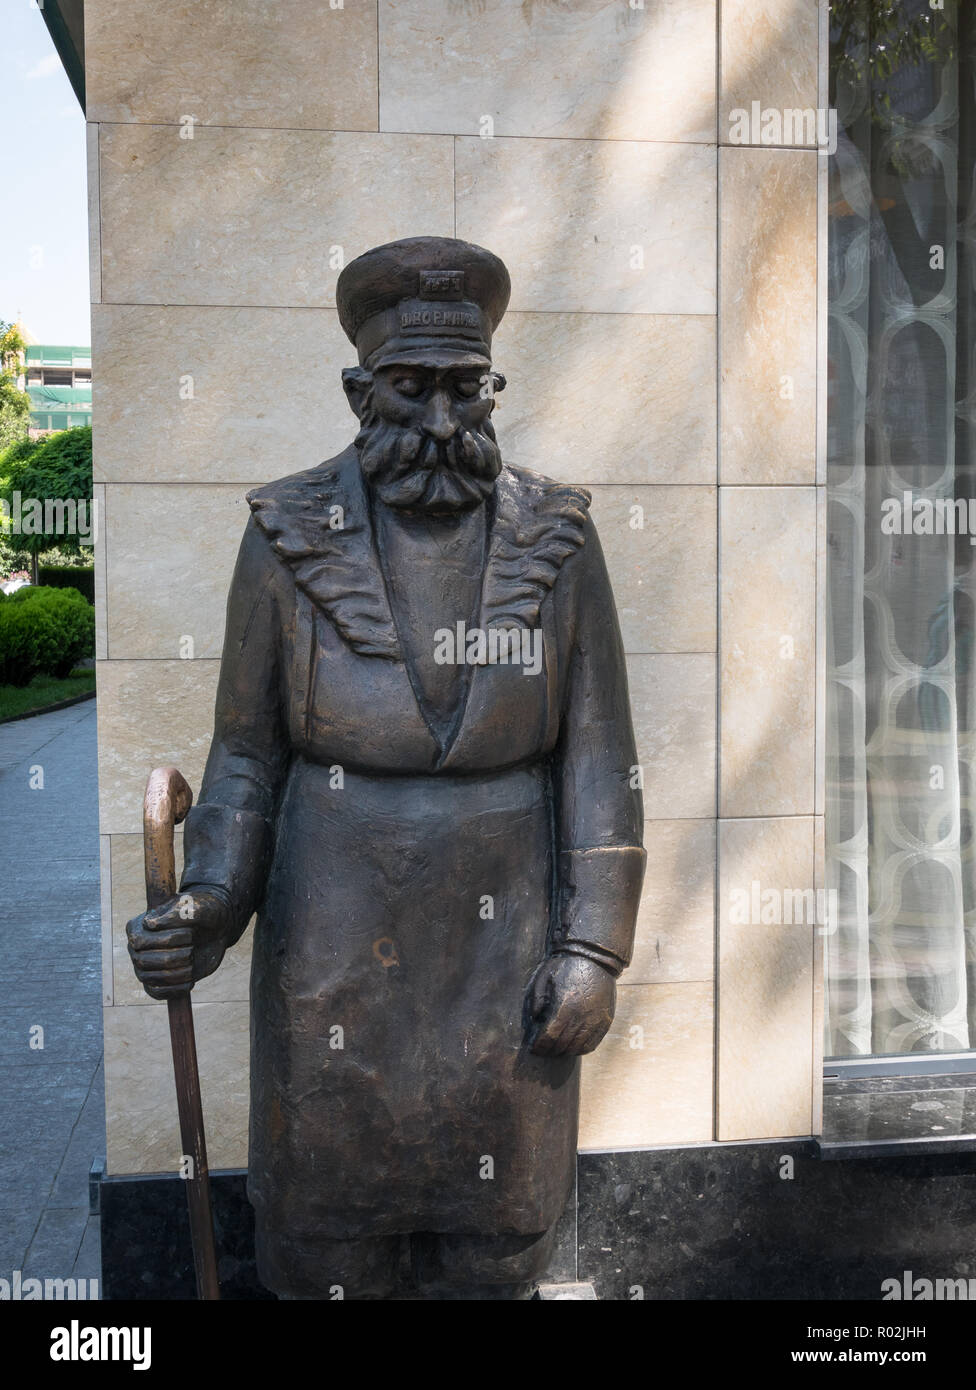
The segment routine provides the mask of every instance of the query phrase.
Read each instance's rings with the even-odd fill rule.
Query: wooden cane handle
[[[175,767],[156,768],[149,776],[145,792],[143,821],[147,907],[152,908],[158,907],[176,893],[176,881],[173,828],[185,819],[193,800],[192,792],[187,782]]]

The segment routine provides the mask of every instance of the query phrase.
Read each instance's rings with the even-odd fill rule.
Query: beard
[[[368,483],[383,502],[391,507],[429,512],[449,512],[465,510],[481,504],[491,493],[502,465],[493,425],[487,419],[478,430],[462,429],[445,442],[382,418],[368,402],[355,443],[359,453],[361,468]]]

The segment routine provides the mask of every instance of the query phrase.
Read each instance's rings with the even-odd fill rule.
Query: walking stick
[[[192,1245],[198,1300],[216,1300],[220,1298],[201,1096],[190,992],[193,984],[188,984],[182,992],[168,997],[167,1002],[183,1154],[192,1158],[193,1171],[186,1181]],[[175,825],[183,821],[192,803],[192,791],[176,767],[156,768],[148,779],[144,802],[144,840],[147,905],[149,909],[160,906],[176,893],[176,881],[173,834]]]

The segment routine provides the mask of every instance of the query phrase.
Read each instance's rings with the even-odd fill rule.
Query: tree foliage
[[[18,379],[21,373],[21,355],[26,345],[16,326],[0,321],[0,451],[16,442],[27,438],[31,405],[29,394],[18,387]]]
[[[92,431],[89,425],[55,433],[36,441],[19,441],[0,454],[0,501],[8,519],[17,515],[17,493],[22,510],[26,499],[37,499],[43,503],[61,501],[85,504],[84,518],[90,523],[92,518]],[[57,548],[60,558],[80,555],[90,560],[91,546],[82,544],[79,533],[66,534],[49,525],[32,534],[14,532],[9,519],[3,527],[3,546],[5,563],[12,568],[19,567],[20,557],[29,556],[36,583],[38,556]]]
[[[945,64],[956,52],[957,38],[954,20],[943,10],[925,4],[913,12],[905,7],[904,0],[830,0],[830,15],[833,82],[843,81],[857,89],[868,84],[872,120],[886,123],[892,115],[892,92],[899,75],[914,67]]]

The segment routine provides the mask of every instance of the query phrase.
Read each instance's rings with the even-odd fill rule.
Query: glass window
[[[831,104],[838,114],[838,142],[829,173],[828,571],[827,813],[828,879],[837,907],[826,941],[826,1054],[831,1057],[966,1053],[976,1048],[976,513],[976,214],[972,179],[976,160],[976,6],[948,0],[937,10],[926,0],[834,0],[831,6]]]

